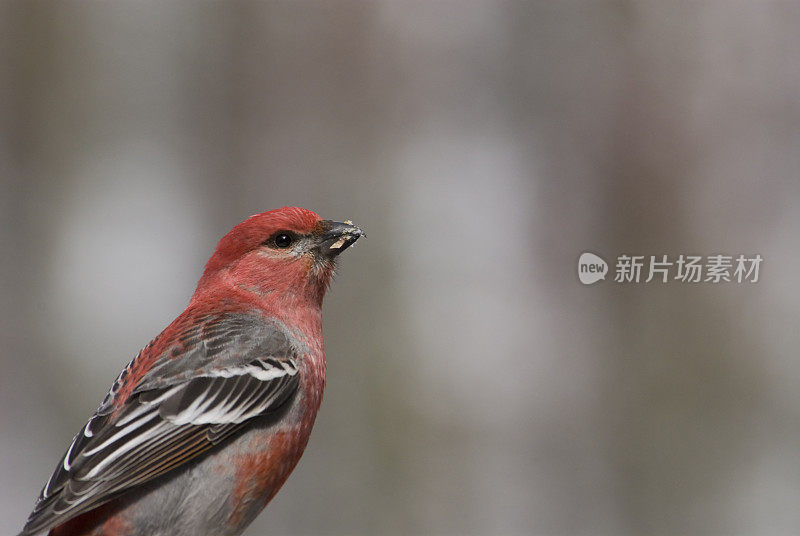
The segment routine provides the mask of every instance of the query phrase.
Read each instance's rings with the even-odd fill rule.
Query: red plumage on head
[[[281,230],[287,230],[299,233],[307,233],[313,231],[322,219],[315,212],[299,207],[284,207],[254,215],[237,225],[220,240],[212,256],[206,265],[201,282],[213,273],[228,266],[248,252],[257,247],[273,234]]]
[[[275,230],[286,229],[302,233],[312,232],[321,218],[315,212],[299,207],[283,207],[252,216],[232,229],[229,235],[234,233],[241,228],[275,228]]]

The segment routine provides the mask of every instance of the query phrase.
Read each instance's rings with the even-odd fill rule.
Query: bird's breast
[[[236,439],[229,449],[225,449],[219,467],[220,471],[224,472],[234,468],[230,521],[232,525],[247,525],[276,494],[298,462],[308,442],[316,415],[320,405],[325,383],[324,353],[317,359],[303,359],[301,367],[301,382],[297,393],[286,410],[286,414],[274,425],[265,427],[255,426]]]

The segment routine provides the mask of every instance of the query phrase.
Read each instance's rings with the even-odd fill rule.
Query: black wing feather
[[[182,344],[189,344],[189,350],[174,359],[163,359],[144,376],[122,408],[112,415],[115,394],[129,369],[124,370],[104,402],[75,438],[42,492],[20,536],[31,535],[59,524],[108,501],[133,486],[152,480],[208,450],[228,437],[250,419],[277,409],[296,392],[299,381],[296,343],[281,326],[266,323],[252,315],[228,314],[203,317],[203,324],[191,327],[178,337]]]

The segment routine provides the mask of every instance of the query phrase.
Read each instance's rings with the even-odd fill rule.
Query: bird
[[[232,536],[241,534],[279,490],[299,460],[307,444],[325,387],[326,360],[322,335],[322,302],[334,273],[337,256],[365,234],[351,222],[326,221],[312,211],[297,207],[285,207],[255,215],[237,225],[219,241],[185,310],[157,336],[121,371],[104,400],[75,437],[43,488],[20,536],[31,536],[49,529],[49,536]]]

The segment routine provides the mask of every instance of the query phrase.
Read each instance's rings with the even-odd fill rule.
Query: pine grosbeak
[[[241,223],[221,239],[202,276],[186,310],[132,360],[115,381],[106,398],[77,435],[44,488],[20,536],[51,529],[50,536],[163,536],[236,535],[241,534],[279,489],[297,463],[307,443],[323,394],[326,368],[321,326],[321,304],[333,274],[335,257],[364,234],[353,224],[321,220],[317,214],[301,208],[285,208],[256,215]]]

